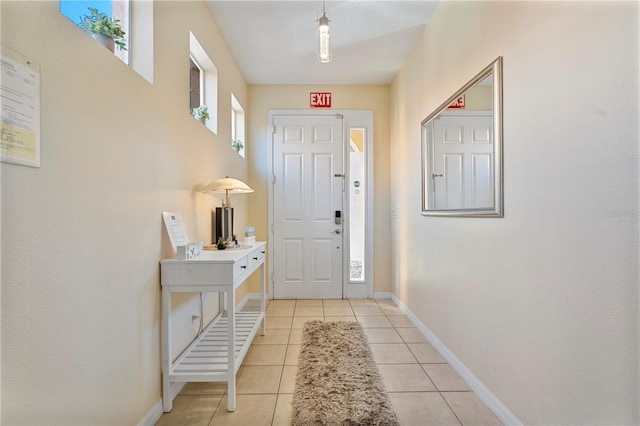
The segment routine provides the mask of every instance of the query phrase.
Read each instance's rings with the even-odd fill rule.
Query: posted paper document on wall
[[[25,57],[3,45],[2,49],[0,77],[1,99],[0,145],[1,151],[0,158],[3,162],[7,162],[35,167],[40,167],[40,78],[39,65]]]

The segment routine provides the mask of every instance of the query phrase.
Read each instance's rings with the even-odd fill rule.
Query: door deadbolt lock
[[[336,209],[334,219],[335,217],[334,223],[337,225],[341,225],[342,223],[341,211]]]

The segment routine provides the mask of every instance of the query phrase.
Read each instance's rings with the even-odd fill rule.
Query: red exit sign
[[[465,109],[466,99],[465,100],[465,95],[462,95],[448,106],[449,109]]]
[[[310,92],[310,108],[331,108],[331,99],[332,95],[331,92]]]

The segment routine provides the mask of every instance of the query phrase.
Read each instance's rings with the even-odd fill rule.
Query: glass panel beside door
[[[365,128],[350,128],[349,133],[350,137],[349,160],[348,208],[349,216],[349,246],[350,250],[349,261],[349,282],[365,282],[365,213],[366,209],[365,190],[366,165],[365,148]]]

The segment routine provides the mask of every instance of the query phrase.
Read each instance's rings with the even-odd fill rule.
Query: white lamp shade
[[[228,177],[218,179],[208,184],[205,189],[205,192],[220,192],[224,193],[228,191],[228,192],[233,193],[250,193],[255,191],[242,181]]]

